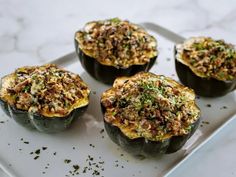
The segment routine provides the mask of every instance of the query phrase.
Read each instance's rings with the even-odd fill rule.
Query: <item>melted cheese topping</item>
[[[104,117],[105,121],[115,126],[119,127],[122,132],[131,139],[143,137],[149,140],[158,141],[163,140],[172,136],[176,136],[188,134],[191,129],[191,125],[200,117],[200,111],[195,102],[195,95],[192,89],[183,86],[170,78],[150,73],[141,72],[131,77],[125,77],[116,79],[112,88],[106,91],[102,95],[101,102],[106,110]]]
[[[88,99],[90,91],[87,86],[78,75],[75,74],[56,67],[56,65],[49,64],[49,65],[38,66],[32,67],[25,67],[19,68],[12,74],[6,76],[2,79],[2,83],[0,93],[0,98],[4,101],[18,109],[40,114],[47,117],[64,117],[70,113],[74,109],[88,105],[89,101]]]
[[[218,80],[232,80],[236,79],[236,51],[233,45],[225,43],[223,40],[214,40],[208,37],[195,37],[187,40],[182,44],[176,45],[177,54],[176,55],[176,59],[182,63],[188,66],[197,76],[205,78],[214,78]]]
[[[83,30],[77,32],[75,38],[79,44],[78,47],[87,55],[95,59],[102,64],[112,66],[119,68],[126,68],[132,65],[141,65],[151,61],[149,60],[157,56],[157,43],[154,37],[150,35],[142,28],[137,25],[131,23],[127,21],[122,21],[117,18],[112,19],[101,21],[96,21],[90,22],[86,24]]]

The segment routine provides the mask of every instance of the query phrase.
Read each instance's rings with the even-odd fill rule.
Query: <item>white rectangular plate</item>
[[[201,108],[202,116],[201,126],[181,150],[173,154],[161,155],[156,158],[143,159],[139,159],[128,154],[112,142],[103,130],[103,120],[100,105],[100,94],[110,87],[100,83],[89,76],[83,69],[74,53],[72,53],[61,58],[53,61],[68,70],[78,73],[89,86],[92,91],[88,110],[82,118],[75,120],[71,128],[63,132],[56,134],[46,134],[35,131],[25,129],[9,118],[0,110],[0,132],[1,136],[0,147],[0,161],[2,169],[10,176],[14,177],[63,176],[90,176],[103,176],[110,176],[114,177],[127,176],[131,176],[139,177],[143,176],[154,177],[167,175],[199,148],[235,117],[236,110],[235,106],[236,100],[236,96],[235,92],[231,93],[226,96],[212,99],[200,98],[197,99],[197,105]],[[151,70],[151,72],[168,76],[178,80],[176,75],[173,54],[173,47],[175,42],[181,42],[183,38],[161,27],[151,23],[142,24],[158,39],[159,49],[159,54],[157,62]],[[40,152],[38,159],[33,159],[38,155],[34,153],[40,148]],[[79,168],[75,173],[73,165],[79,165]],[[66,158],[72,161],[69,163],[65,163]],[[46,149],[41,149],[46,146]],[[83,171],[87,168],[86,172]]]

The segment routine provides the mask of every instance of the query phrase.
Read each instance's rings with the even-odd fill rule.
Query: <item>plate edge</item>
[[[236,114],[234,113],[227,121],[222,124],[211,133],[210,134],[209,136],[198,145],[194,148],[193,147],[192,151],[185,156],[178,162],[172,167],[171,167],[167,170],[165,171],[167,171],[163,176],[163,177],[167,177],[172,173],[187,160],[197,151],[201,148],[208,142],[216,135],[224,129],[224,127],[225,127],[231,122],[236,119]]]

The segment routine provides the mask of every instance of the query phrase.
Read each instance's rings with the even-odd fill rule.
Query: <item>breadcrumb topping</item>
[[[77,32],[75,38],[79,44],[78,47],[87,55],[95,59],[102,64],[106,65],[110,65],[119,68],[126,68],[132,65],[139,65],[148,63],[152,58],[157,56],[157,42],[154,37],[148,34],[144,29],[137,25],[133,24],[128,21],[123,21],[117,18],[107,20],[99,21],[94,21],[90,22],[85,25],[84,29]]]
[[[150,73],[141,72],[131,77],[116,79],[113,87],[102,94],[101,103],[106,109],[104,117],[104,120],[120,128],[123,133],[130,138],[144,137],[147,139],[156,141],[163,140],[172,136],[188,134],[191,129],[191,125],[199,118],[200,112],[199,108],[195,105],[195,95],[192,89],[186,87],[167,77]]]
[[[65,70],[59,68],[55,65],[51,64],[40,66],[24,67],[16,69],[14,73],[7,76],[3,78],[2,83],[2,87],[0,91],[0,98],[4,101],[18,109],[40,114],[49,117],[63,117],[69,114],[73,109],[84,106],[88,104],[88,98],[90,91],[87,86],[78,75]]]
[[[232,80],[236,79],[236,51],[235,47],[231,44],[227,44],[222,40],[215,40],[209,37],[196,37],[186,40],[183,44],[179,44],[176,46],[177,52],[176,56],[177,60],[190,67],[191,70],[197,75],[201,77],[212,78],[219,80]]]

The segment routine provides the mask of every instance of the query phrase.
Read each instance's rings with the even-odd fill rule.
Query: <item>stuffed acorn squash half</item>
[[[143,71],[148,71],[154,64],[158,54],[157,49],[157,42],[155,38],[149,34],[141,27],[128,21],[123,21],[117,18],[110,19],[101,21],[93,21],[86,24],[83,30],[76,32],[75,37],[75,48],[80,60],[83,67],[91,76],[97,80],[107,84],[112,84],[116,77],[121,76],[130,76],[138,72]]]
[[[196,94],[203,96],[209,97],[213,97],[222,96],[236,89],[236,51],[235,47],[231,44],[227,44],[222,40],[215,40],[209,37],[194,37],[189,39],[188,39],[181,44],[177,44],[175,48],[175,58],[176,70],[179,78],[182,83],[187,86],[195,90]]]
[[[17,68],[15,72],[6,76],[1,79],[0,90],[0,103],[2,108],[8,116],[12,117],[17,122],[24,126],[34,128],[43,132],[57,132],[65,129],[70,126],[73,119],[81,115],[85,110],[89,102],[89,95],[90,91],[87,85],[82,80],[79,75],[63,70],[52,64],[47,65]]]
[[[141,72],[131,77],[121,77],[116,79],[112,88],[103,93],[101,99],[101,104],[104,115],[105,128],[112,141],[134,155],[152,156],[162,153],[172,153],[178,151],[192,135],[198,127],[200,120],[200,111],[195,102],[195,95],[193,90],[182,85],[167,77],[146,72]]]

